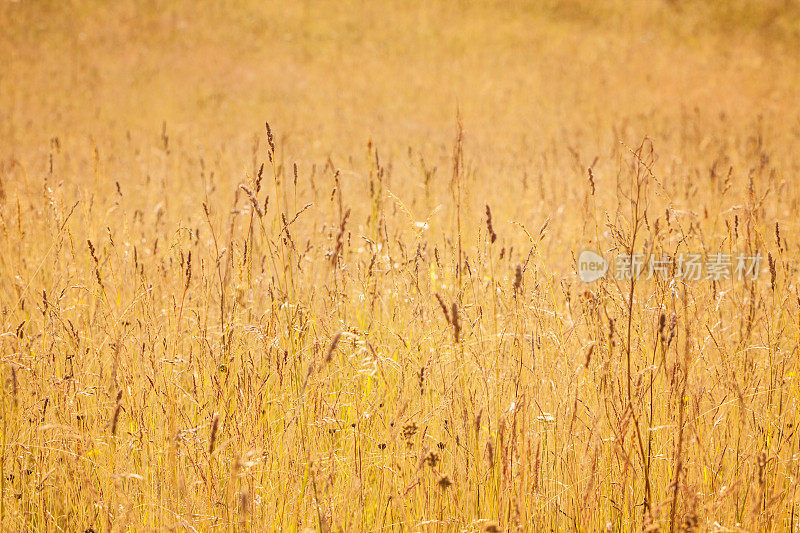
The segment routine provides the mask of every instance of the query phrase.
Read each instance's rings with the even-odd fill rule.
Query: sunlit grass
[[[791,3],[654,2],[593,4],[573,1],[532,6],[521,3],[256,4],[237,9],[221,4],[3,4],[0,11],[3,70],[0,74],[0,311],[2,315],[2,530],[269,530],[371,531],[388,530],[789,530],[795,528],[800,298],[797,288],[798,221],[797,7]],[[579,281],[574,260],[586,248],[605,255],[762,254],[758,278],[684,281],[672,269],[667,279]]]

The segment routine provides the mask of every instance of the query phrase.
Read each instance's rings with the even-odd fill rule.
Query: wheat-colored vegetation
[[[0,0],[0,345],[2,349],[0,528],[4,531],[266,531],[795,530],[798,526],[798,466],[800,295],[798,290],[800,133],[800,7],[795,0],[666,1],[286,2],[45,2]],[[758,279],[684,281],[671,269],[669,279],[579,281],[574,258],[587,247],[605,254],[760,253],[765,258]]]

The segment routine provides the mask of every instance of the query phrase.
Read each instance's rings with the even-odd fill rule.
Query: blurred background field
[[[738,123],[755,121],[760,114],[770,124],[796,127],[796,119],[783,103],[795,94],[800,8],[792,1],[743,2],[660,1],[591,3],[571,0],[563,2],[328,2],[254,3],[5,2],[2,8],[4,135],[8,147],[57,136],[85,138],[101,129],[110,140],[122,137],[127,132],[158,135],[163,120],[176,133],[219,144],[260,132],[260,125],[267,117],[302,150],[350,154],[372,137],[377,144],[400,147],[451,142],[456,105],[484,155],[529,147],[558,135],[582,134],[589,141],[603,146],[621,136],[674,135],[681,118],[696,112],[706,128],[719,128],[720,112]]]

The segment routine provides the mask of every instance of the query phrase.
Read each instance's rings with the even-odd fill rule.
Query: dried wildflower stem
[[[691,358],[691,337],[690,320],[688,312],[688,298],[685,286],[683,289],[683,296],[685,339],[683,365],[681,380],[682,382],[680,392],[678,399],[679,403],[678,426],[677,449],[675,455],[675,469],[671,487],[672,491],[671,500],[670,521],[670,525],[669,529],[670,533],[674,531],[676,513],[679,501],[679,493],[681,478],[683,471],[684,420],[685,418],[685,406],[688,401],[686,394]]]
[[[268,122],[266,124],[268,157],[270,162],[274,183],[274,190],[276,214],[276,224],[278,235],[278,241],[277,246],[279,254],[281,269],[279,279],[284,281],[283,289],[287,298],[291,303],[293,293],[291,251],[288,246],[286,239],[281,237],[282,232],[285,219],[285,212],[282,199],[282,193],[280,185],[280,181],[278,173],[276,147],[272,130]]]
[[[633,323],[634,301],[639,273],[633,263],[630,275],[628,296],[626,304],[627,326],[625,347],[626,363],[626,383],[627,403],[634,421],[634,426],[640,457],[643,465],[644,473],[645,504],[644,511],[648,512],[651,500],[649,461],[645,451],[632,391],[632,340],[632,329]],[[643,154],[646,149],[652,155],[652,146],[649,139],[645,138],[637,149],[632,152],[635,158],[632,179],[632,194],[630,198],[631,216],[630,240],[627,246],[628,257],[634,257],[636,250],[637,239],[641,226],[647,215],[644,203],[648,177],[653,173],[643,159]]]
[[[456,136],[452,158],[453,170],[451,182],[451,190],[455,196],[456,212],[456,236],[457,242],[456,269],[459,291],[462,285],[462,242],[461,219],[462,197],[463,165],[463,127],[459,109],[457,110],[456,121]]]
[[[176,328],[175,341],[173,344],[173,358],[174,358],[181,329],[181,322],[183,315],[186,297],[186,295],[190,286],[192,274],[192,254],[189,250],[187,257],[184,273],[184,282],[182,286],[182,290],[178,315],[176,323]]]

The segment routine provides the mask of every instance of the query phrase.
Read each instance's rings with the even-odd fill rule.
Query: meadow
[[[798,527],[800,320],[797,255],[800,250],[800,4],[794,0],[426,1],[166,2],[0,1],[0,531],[795,531]],[[676,260],[654,276],[617,276],[612,260],[635,254],[658,257],[733,257],[731,275],[688,278]],[[582,281],[578,256],[593,250],[612,264],[605,278]],[[762,258],[759,271],[736,275],[738,255]]]

